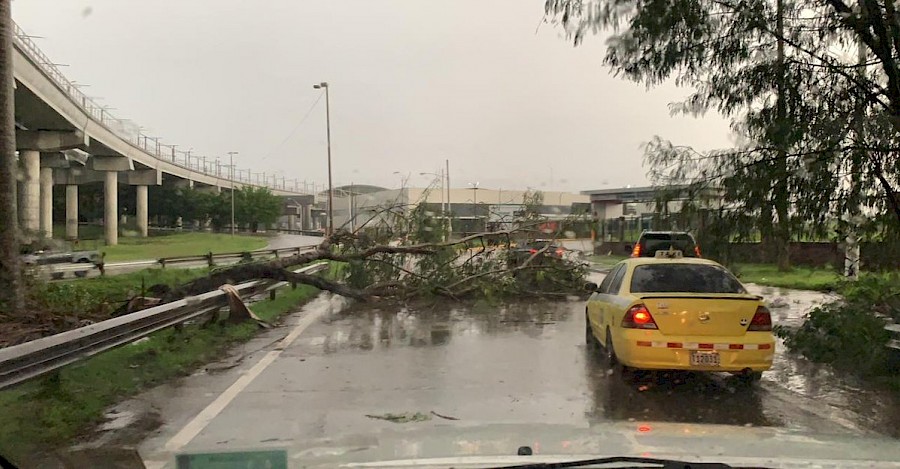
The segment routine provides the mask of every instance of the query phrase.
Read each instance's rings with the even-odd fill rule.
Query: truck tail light
[[[642,250],[641,245],[640,243],[636,243],[633,248],[632,252],[631,257],[640,257],[641,252]]]

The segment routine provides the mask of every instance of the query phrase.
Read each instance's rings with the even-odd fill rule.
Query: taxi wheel
[[[614,369],[619,368],[619,363],[614,350],[613,345],[611,338],[611,333],[608,327],[606,333],[606,343],[604,349],[606,357],[606,363],[608,367]]]
[[[605,355],[605,362],[607,367],[612,370],[623,378],[631,378],[633,374],[633,369],[619,362],[612,342],[610,329],[607,327],[606,336],[606,343],[604,347]]]
[[[760,381],[762,377],[762,372],[751,372],[744,374],[738,375],[741,382],[749,385]]]
[[[598,347],[598,342],[592,331],[587,313],[585,313],[585,341],[586,345],[589,350],[596,350]]]

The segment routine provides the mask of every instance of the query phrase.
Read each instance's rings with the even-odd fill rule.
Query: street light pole
[[[333,213],[333,195],[332,172],[331,144],[330,137],[330,105],[329,86],[327,82],[322,82],[313,86],[314,90],[322,88],[325,90],[326,104],[326,128],[327,150],[328,184],[328,221],[327,236],[333,235],[334,226]]]
[[[233,158],[235,154],[239,152],[231,151],[227,153],[229,154],[230,171],[231,198],[231,235],[234,236],[235,234],[235,217],[234,178],[234,167]]]
[[[452,232],[452,221],[451,223],[452,205],[450,179],[449,163],[449,159],[445,159],[445,176],[446,180],[447,200],[447,213],[446,220],[448,237]]]
[[[440,179],[441,203],[441,213],[442,217],[446,215],[445,207],[444,192],[445,187],[444,186],[444,178],[443,169],[439,169],[439,173],[424,172],[420,172],[420,175],[432,175]]]
[[[472,206],[473,218],[473,229],[477,224],[477,193],[479,182],[476,182],[468,184],[472,186],[473,194],[473,202]]]

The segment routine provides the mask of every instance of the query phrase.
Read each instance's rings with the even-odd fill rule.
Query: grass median
[[[782,288],[786,288],[803,290],[832,291],[839,287],[841,279],[837,272],[830,268],[824,267],[816,268],[796,266],[785,272],[779,271],[775,264],[739,264],[732,269],[743,283],[752,283]]]
[[[248,251],[264,248],[268,243],[267,238],[262,236],[236,235],[213,233],[181,233],[175,234],[142,238],[123,237],[119,239],[119,244],[115,246],[105,246],[98,249],[106,253],[105,262],[118,262],[149,259],[157,259],[165,257],[190,256],[211,252],[215,254]]]
[[[77,320],[83,319],[98,320],[107,319],[111,313],[133,296],[140,295],[148,288],[157,284],[173,286],[185,283],[208,274],[209,268],[179,269],[165,269],[153,268],[115,276],[99,277],[58,282],[42,283],[34,286],[32,304],[53,314],[69,316]]]
[[[0,393],[0,454],[19,461],[41,451],[65,446],[75,441],[103,420],[104,410],[113,404],[150,387],[187,374],[199,366],[220,357],[230,345],[251,339],[260,329],[255,323],[232,324],[214,323],[203,327],[195,325],[166,329],[153,334],[146,340],[116,348],[79,363],[61,369],[58,374],[28,382]],[[275,299],[257,302],[250,307],[261,319],[272,321],[319,293],[314,287],[299,284],[296,289],[283,288]],[[112,276],[122,287],[128,288],[133,284]],[[102,285],[102,290],[110,292],[117,288],[112,285]],[[191,271],[179,270],[182,275]]]

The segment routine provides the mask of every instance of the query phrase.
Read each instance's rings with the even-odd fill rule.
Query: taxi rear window
[[[630,290],[633,293],[652,293],[671,292],[698,293],[747,293],[740,283],[732,274],[722,267],[714,265],[666,263],[667,264],[653,264],[636,266],[632,274]]]

